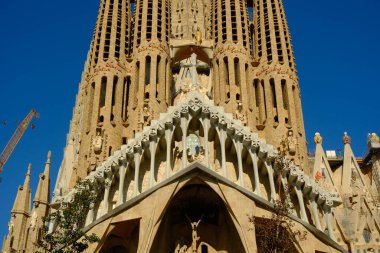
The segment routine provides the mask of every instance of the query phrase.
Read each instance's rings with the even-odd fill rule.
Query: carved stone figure
[[[241,121],[243,125],[247,126],[247,119],[245,114],[243,110],[243,107],[241,102],[239,102],[238,105],[237,110],[235,112],[235,117],[236,119]]]
[[[321,134],[317,132],[315,133],[314,142],[316,144],[322,144],[323,139],[321,135],[319,135]]]
[[[12,234],[14,229],[14,225],[13,220],[11,220],[8,225],[8,234],[11,235]]]
[[[288,130],[287,136],[282,139],[281,143],[280,152],[284,155],[288,154],[292,156],[294,156],[296,152],[297,143],[297,139],[295,138],[293,134],[293,130]]]
[[[188,248],[187,245],[184,245],[182,240],[176,243],[176,247],[174,252],[177,253],[186,253]]]
[[[101,153],[103,144],[103,137],[101,136],[101,132],[99,129],[96,134],[96,136],[93,140],[93,149],[94,153],[98,154]]]
[[[202,221],[203,215],[202,216],[197,222],[192,222],[188,216],[186,214],[186,216],[189,221],[192,228],[192,243],[191,248],[193,253],[197,253],[197,242],[198,242],[200,238],[197,233],[197,229],[201,221]]]
[[[351,144],[351,139],[348,135],[347,132],[344,132],[343,143],[346,144]]]
[[[201,45],[202,41],[202,33],[199,27],[197,27],[197,29],[195,33],[195,43],[197,46]]]
[[[149,112],[148,106],[145,105],[143,109],[143,115],[144,125],[150,125],[151,121],[151,115],[152,117],[150,110]]]
[[[290,155],[295,155],[296,151],[297,141],[298,140],[294,137],[293,132],[294,131],[290,130],[289,129],[287,138],[288,150]]]
[[[369,140],[372,142],[379,142],[380,140],[379,141],[379,136],[375,133],[371,133],[373,134],[369,134]]]
[[[148,107],[149,106],[145,104],[141,113],[141,116],[138,118],[140,118],[138,122],[139,129],[140,131],[142,130],[144,126],[150,125],[151,121],[151,112]]]

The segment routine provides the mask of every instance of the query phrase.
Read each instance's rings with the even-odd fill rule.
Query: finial
[[[50,162],[51,158],[51,154],[52,154],[51,150],[49,150],[47,156],[47,162]]]
[[[373,134],[369,134],[369,140],[372,142],[379,142],[380,141],[379,136],[375,133],[371,133]]]
[[[315,133],[314,142],[316,144],[322,144],[323,139],[319,132],[317,132]]]
[[[30,162],[28,166],[27,176],[30,176],[31,174],[31,169],[32,165]]]
[[[351,144],[351,139],[348,135],[347,132],[344,132],[343,141],[344,144]]]

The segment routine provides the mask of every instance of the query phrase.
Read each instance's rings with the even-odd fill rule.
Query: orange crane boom
[[[35,109],[32,109],[29,113],[19,125],[9,141],[0,155],[0,174],[7,161],[17,145],[23,135],[34,117],[39,118],[39,115]]]

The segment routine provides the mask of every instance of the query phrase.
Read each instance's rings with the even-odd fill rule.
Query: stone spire
[[[134,40],[133,45],[134,59],[134,72],[132,75],[132,83],[131,92],[133,96],[129,102],[131,106],[129,110],[130,115],[129,122],[132,131],[137,132],[141,131],[143,127],[149,125],[151,120],[166,111],[171,102],[171,76],[169,46],[170,22],[170,4],[169,0],[136,0],[136,6],[134,24]]]
[[[25,244],[28,218],[29,218],[31,193],[30,186],[30,182],[31,164],[29,164],[28,169],[25,180],[23,186],[19,186],[17,194],[11,213],[11,218],[9,224],[9,229],[7,239],[3,248],[3,252],[21,252],[24,248]]]
[[[50,192],[50,177],[51,155],[51,151],[49,151],[47,156],[47,160],[45,166],[44,172],[39,175],[39,180],[37,189],[33,203],[34,203],[30,218],[28,222],[28,226],[29,232],[26,243],[28,249],[33,249],[32,252],[36,252],[37,250],[35,243],[39,240],[39,236],[42,234],[41,231],[44,225],[42,222],[42,218],[47,216],[49,212]]]
[[[41,173],[39,177],[39,181],[34,200],[33,199],[34,206],[41,204],[48,205],[48,204],[50,200],[50,176],[51,156],[51,151],[49,151],[47,156],[47,160],[45,164],[45,168],[44,173]]]
[[[28,215],[30,210],[31,196],[30,182],[31,164],[29,164],[28,169],[23,186],[19,186],[15,201],[12,210],[12,214],[23,214]]]
[[[345,132],[342,140],[344,145],[343,164],[342,172],[341,177],[341,188],[342,194],[351,194],[355,187],[355,186],[359,186],[360,188],[364,187],[364,184],[358,164],[357,164],[355,156],[351,147],[351,137]]]
[[[290,132],[296,144],[294,152],[288,152],[288,155],[292,156],[295,162],[308,172],[306,140],[303,119],[299,85],[295,65],[291,40],[283,5],[281,0],[254,0],[253,8],[254,26],[254,43],[255,47],[253,61],[254,70],[253,79],[250,84],[251,100],[249,107],[251,113],[250,117],[253,121],[251,126],[257,128],[268,142],[275,146],[279,147],[282,139],[289,137]]]
[[[133,130],[128,129],[126,122],[129,115],[133,95],[130,90],[131,86],[131,72],[130,67],[133,37],[132,12],[132,0],[101,0],[98,16],[89,52],[78,93],[66,145],[64,157],[60,170],[58,179],[59,183],[54,191],[65,192],[72,187],[78,179],[83,178],[101,162],[107,158],[133,135]]]

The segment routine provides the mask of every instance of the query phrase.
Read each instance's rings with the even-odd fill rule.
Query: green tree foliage
[[[85,223],[88,212],[91,206],[95,205],[100,199],[102,188],[98,182],[91,182],[88,180],[83,180],[85,181],[78,182],[74,189],[74,193],[71,199],[68,203],[62,203],[60,208],[55,212],[53,212],[44,218],[44,224],[55,223],[55,230],[51,233],[47,233],[48,229],[47,224],[41,239],[38,243],[38,247],[42,249],[42,252],[63,253],[80,253],[87,249],[89,245],[99,241],[99,239],[95,234],[87,235],[82,229]]]

